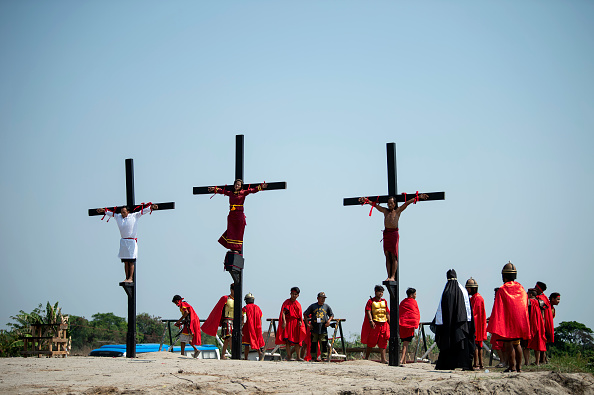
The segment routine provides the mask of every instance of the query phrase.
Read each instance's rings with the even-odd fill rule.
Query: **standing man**
[[[556,311],[555,306],[557,306],[560,302],[560,294],[556,292],[552,292],[549,297],[551,307],[552,315],[553,320],[556,316]],[[554,338],[553,341],[554,343]]]
[[[422,194],[417,197],[410,199],[399,207],[396,207],[395,197],[388,197],[388,208],[385,208],[374,202],[366,198],[359,198],[359,202],[363,204],[369,204],[385,215],[384,222],[385,228],[383,232],[383,246],[386,259],[386,266],[388,277],[386,281],[395,281],[395,278],[398,265],[398,242],[399,238],[398,229],[398,224],[401,213],[412,203],[416,203],[418,199],[425,200],[428,198],[428,194]]]
[[[478,292],[478,283],[471,277],[466,283],[466,288],[470,296],[470,302],[474,320],[475,332],[475,348],[473,362],[473,369],[484,369],[483,360],[483,352],[482,354],[483,341],[487,341],[487,334],[486,330],[487,324],[486,313],[484,305],[484,299]]]
[[[172,302],[177,306],[178,306],[182,315],[180,319],[174,324],[177,327],[181,327],[180,339],[181,347],[181,355],[185,355],[185,344],[188,343],[193,347],[194,351],[193,357],[196,359],[200,352],[196,346],[201,344],[200,322],[198,317],[191,305],[185,301],[180,295],[174,295]]]
[[[403,299],[399,306],[399,331],[400,339],[403,345],[400,361],[400,366],[403,366],[406,362],[406,357],[407,347],[414,337],[414,330],[419,327],[420,319],[420,314],[417,302],[416,301],[416,290],[413,288],[408,288],[406,292],[407,298]]]
[[[434,319],[430,328],[435,334],[435,341],[439,349],[439,354],[435,370],[452,370],[459,367],[465,370],[472,370],[472,361],[475,349],[473,318],[467,290],[457,281],[457,274],[453,268],[447,271],[447,281]]]
[[[292,287],[290,291],[290,298],[284,301],[281,307],[279,318],[279,327],[276,335],[275,344],[286,344],[287,361],[291,361],[293,351],[295,352],[297,361],[302,361],[300,353],[301,345],[306,335],[306,331],[303,319],[303,314],[301,305],[297,300],[301,290],[297,287]]]
[[[126,206],[121,208],[121,214],[115,213],[115,209],[101,208],[96,210],[99,213],[103,213],[109,217],[114,217],[118,226],[121,235],[119,252],[118,256],[124,264],[126,278],[123,282],[128,283],[132,283],[138,250],[137,241],[137,220],[143,215],[151,212],[159,207],[155,204],[150,203],[146,204],[141,204],[141,211],[130,213],[130,208]]]
[[[244,299],[246,303],[242,310],[243,314],[242,343],[244,346],[244,359],[247,360],[249,355],[250,347],[258,351],[259,361],[262,361],[263,353],[263,349],[265,345],[262,333],[262,327],[261,322],[263,314],[260,308],[254,303],[255,297],[250,293],[246,294]]]
[[[265,183],[261,184],[254,188],[242,189],[244,183],[240,178],[234,181],[234,191],[232,192],[223,188],[213,187],[208,188],[209,192],[220,193],[229,197],[230,209],[227,220],[227,229],[219,239],[218,242],[226,248],[238,253],[242,253],[244,231],[246,224],[244,212],[244,202],[247,195],[266,189],[268,185]]]
[[[374,289],[375,296],[369,299],[365,307],[365,316],[362,327],[361,334],[361,343],[367,345],[365,359],[369,359],[372,350],[376,345],[380,349],[381,363],[387,363],[386,356],[386,350],[390,336],[390,312],[387,301],[383,298],[384,288],[380,285],[376,285]]]
[[[502,268],[502,279],[504,283],[497,291],[490,319],[487,328],[487,332],[497,335],[499,340],[503,341],[505,350],[509,365],[505,372],[521,371],[522,349],[520,343],[521,339],[530,339],[530,330],[527,303],[527,294],[521,284],[515,281],[517,277],[517,269],[510,261]]]
[[[310,351],[312,359],[319,362],[328,358],[328,345],[327,328],[334,317],[331,307],[325,303],[326,297],[325,292],[319,292],[317,296],[317,302],[308,307],[303,314],[306,323],[311,333],[311,346]],[[321,350],[321,359],[317,357],[317,348],[318,342],[320,342]]]
[[[528,306],[530,330],[530,339],[526,343],[526,348],[523,350],[525,365],[529,364],[530,349],[534,350],[535,358],[535,365],[540,365],[540,356],[541,352],[546,352],[546,338],[544,322],[544,314],[547,307],[543,301],[537,298],[537,294],[536,289],[532,288],[528,290]]]
[[[233,282],[230,286],[230,294],[221,297],[202,326],[202,331],[211,336],[216,336],[218,328],[221,325],[223,344],[221,355],[221,359],[226,359],[226,352],[232,339],[234,311],[234,285]]]

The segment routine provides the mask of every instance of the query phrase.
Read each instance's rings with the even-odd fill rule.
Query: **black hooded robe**
[[[475,333],[473,317],[471,312],[469,322],[465,302],[464,293],[456,278],[456,272],[452,269],[447,273],[448,281],[442,295],[441,302],[442,324],[436,324],[436,317],[432,322],[431,329],[435,334],[435,340],[439,349],[439,355],[436,365],[436,370],[452,370],[456,368],[461,368],[467,370],[472,370],[472,364],[475,345]]]

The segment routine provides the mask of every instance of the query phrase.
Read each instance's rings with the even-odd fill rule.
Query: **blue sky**
[[[382,216],[378,213],[368,216],[369,208],[342,207],[342,197],[387,193],[385,143],[396,142],[399,192],[445,191],[447,199],[410,206],[400,218],[401,290],[416,287],[423,322],[432,320],[449,268],[455,268],[462,282],[474,276],[490,313],[493,288],[501,284],[500,270],[509,259],[519,267],[518,281],[528,289],[540,280],[562,295],[556,322],[575,320],[594,328],[589,281],[593,277],[592,226],[594,211],[586,200],[593,195],[594,57],[594,6],[591,2],[515,1],[454,2],[354,1],[237,1],[215,2],[181,1],[72,2],[4,1],[0,5],[0,200],[4,213],[0,226],[0,326],[21,310],[30,311],[40,303],[58,301],[65,312],[90,318],[97,311],[126,316],[126,295],[118,285],[124,271],[117,257],[119,235],[116,224],[87,216],[87,208],[125,203],[124,159],[135,159],[136,201],[176,201],[176,210],[155,213],[139,220],[138,311],[171,319],[179,315],[170,298],[180,293],[204,319],[221,295],[227,293],[230,277],[221,269],[225,251],[216,241],[225,228],[228,203],[224,197],[192,196],[192,187],[233,182],[235,134],[245,134],[245,182],[286,181],[289,189],[250,195],[246,201],[244,293],[252,292],[267,318],[276,317],[292,286],[300,286],[303,306],[314,302],[316,293],[324,290],[337,317],[346,318],[346,333],[359,333],[366,299],[386,276],[381,242]]]

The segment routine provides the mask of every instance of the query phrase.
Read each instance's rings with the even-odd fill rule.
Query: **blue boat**
[[[126,344],[117,344],[115,345],[105,345],[97,349],[92,350],[88,356],[111,357],[121,357],[126,355]],[[155,343],[151,343],[147,344],[136,344],[136,353],[158,352],[161,344]],[[202,352],[207,351],[206,355],[215,352],[218,356],[218,348],[214,345],[202,345],[196,347]],[[165,352],[169,350],[170,345],[163,344],[160,350]],[[173,352],[181,352],[181,346],[173,346]],[[185,352],[193,352],[193,348],[186,344]]]

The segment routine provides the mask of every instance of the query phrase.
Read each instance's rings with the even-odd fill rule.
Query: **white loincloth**
[[[123,259],[136,259],[138,250],[137,243],[135,239],[126,239],[122,238],[120,241],[120,247],[119,251],[118,258]]]

